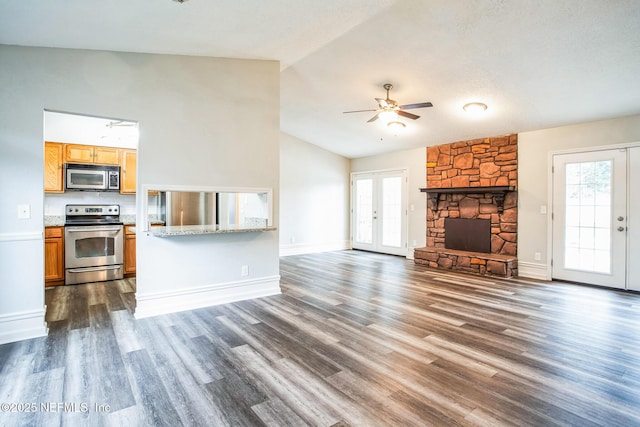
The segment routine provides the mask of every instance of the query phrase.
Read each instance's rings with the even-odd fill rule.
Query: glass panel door
[[[398,176],[393,176],[389,177],[382,177],[382,209],[381,234],[382,236],[381,245],[396,248],[400,248],[402,244],[402,219],[403,215],[402,196],[402,177]]]
[[[406,188],[406,171],[393,171],[391,172],[376,172],[353,174],[352,185],[352,206],[353,248],[406,256],[407,251],[406,242],[407,229]]]
[[[374,250],[373,241],[373,222],[374,218],[373,199],[373,176],[367,175],[362,176],[358,176],[354,178],[354,190],[353,223],[354,229],[353,244],[354,248],[369,250]]]
[[[595,152],[560,155],[554,156],[554,202],[553,225],[553,278],[620,288],[625,288],[626,228],[626,159],[625,150],[608,150]]]

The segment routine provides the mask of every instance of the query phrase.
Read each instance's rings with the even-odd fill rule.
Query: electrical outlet
[[[241,270],[241,276],[248,276],[249,274],[249,266],[247,265],[242,265]]]
[[[540,214],[547,214],[547,206],[545,205],[540,205]]]
[[[534,255],[534,260],[539,261],[541,260],[541,253],[539,252],[535,252]]]
[[[17,206],[17,215],[18,219],[30,219],[31,217],[30,205],[26,204],[22,204]]]

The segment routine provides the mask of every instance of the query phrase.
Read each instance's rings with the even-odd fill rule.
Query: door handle
[[[622,216],[620,216],[616,218],[618,219],[616,220],[620,221],[624,221],[624,217]]]
[[[625,230],[625,228],[621,226],[620,225],[617,229],[617,231],[621,232]]]

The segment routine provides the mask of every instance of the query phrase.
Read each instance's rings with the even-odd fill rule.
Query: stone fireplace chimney
[[[511,277],[517,274],[517,134],[507,136],[467,141],[427,148],[427,187],[420,190],[427,193],[427,248],[416,248],[415,255],[416,263],[437,267],[477,273]],[[447,236],[448,224],[451,219],[465,219],[465,234],[469,240],[469,233],[482,234],[489,242],[488,246],[475,246],[473,241],[469,248],[461,249],[448,247],[447,242],[451,240],[451,236]],[[489,236],[480,229],[486,229],[488,224]]]

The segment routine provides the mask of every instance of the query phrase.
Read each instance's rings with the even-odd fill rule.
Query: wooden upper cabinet
[[[117,148],[111,147],[103,147],[95,146],[94,149],[94,159],[93,163],[99,164],[116,165],[120,165],[120,155],[122,150]]]
[[[46,193],[64,193],[64,163],[72,163],[117,165],[121,167],[120,185],[122,194],[136,194],[137,150],[121,148],[50,142],[45,142],[44,163],[44,185]]]
[[[114,165],[120,165],[120,149],[113,147],[92,146],[73,144],[65,144],[65,163],[80,163]]]
[[[122,149],[121,174],[120,178],[121,182],[120,193],[125,194],[136,194],[136,188],[137,156],[137,151],[133,149]]]
[[[63,160],[64,154],[64,144],[52,142],[45,142],[44,153],[44,188],[45,192],[54,193],[60,193],[64,192]]]
[[[92,146],[81,145],[71,144],[65,144],[65,163],[93,163],[93,159],[94,147]]]

